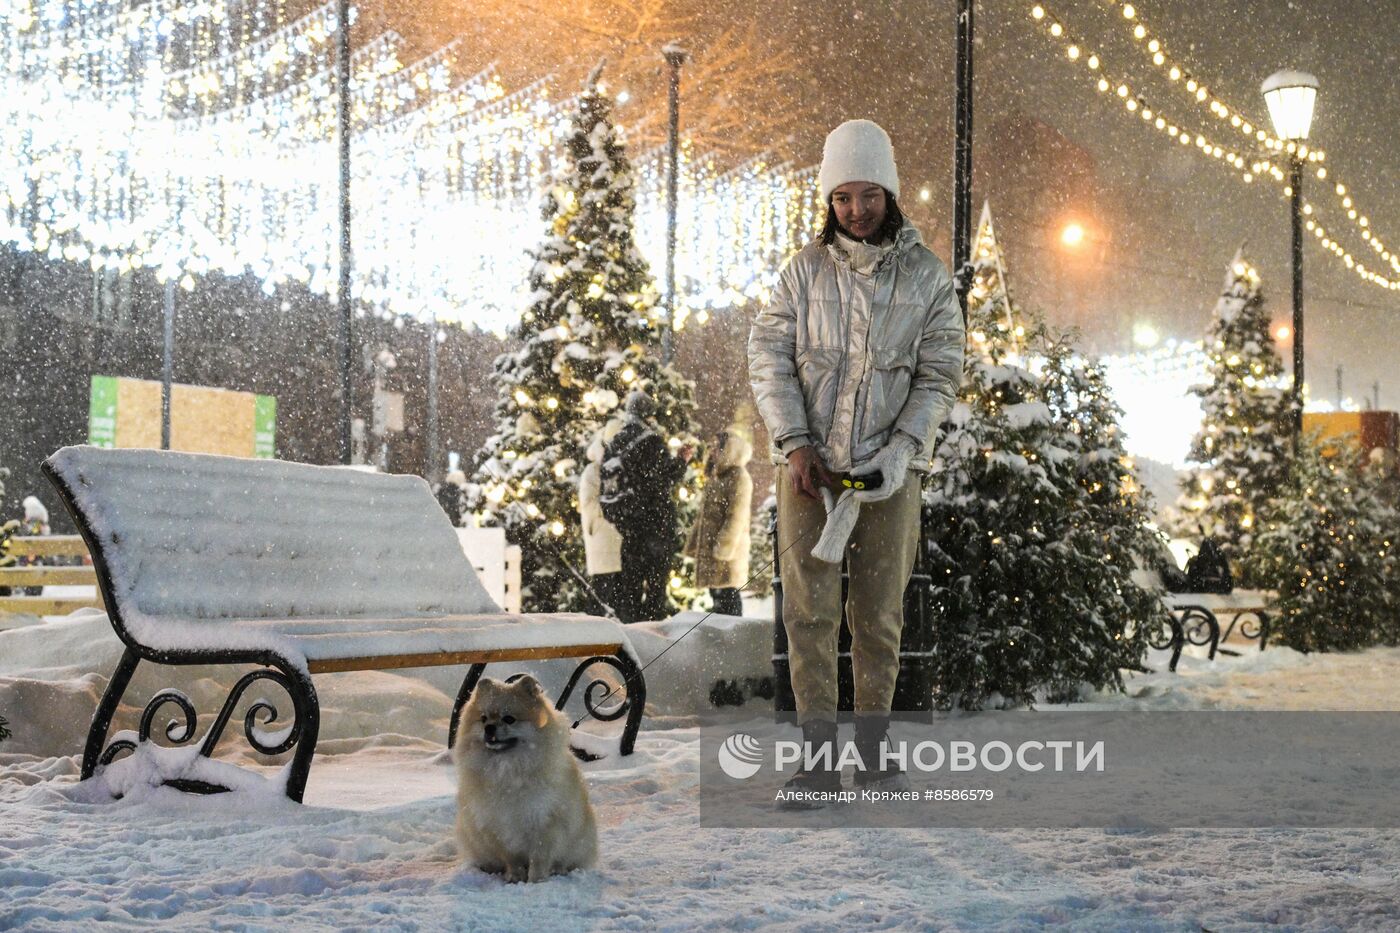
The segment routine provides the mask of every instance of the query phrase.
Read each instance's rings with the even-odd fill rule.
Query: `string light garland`
[[[1116,97],[1128,113],[1138,116],[1143,124],[1164,133],[1182,145],[1192,145],[1202,153],[1230,167],[1244,183],[1252,183],[1256,177],[1271,178],[1280,185],[1287,180],[1283,168],[1266,159],[1249,162],[1228,144],[1223,145],[1201,132],[1191,132],[1153,107],[1128,81],[1111,78],[1105,69],[1101,55],[1089,48],[1088,44],[1071,36],[1059,19],[1052,15],[1043,3],[1035,3],[1030,10],[1031,18],[1042,24],[1047,34],[1061,44],[1067,60],[1081,65],[1091,72],[1099,93]],[[1400,277],[1391,278],[1369,269],[1324,233],[1315,238],[1328,241],[1322,248],[1342,261],[1343,265],[1369,283],[1394,291],[1400,291]],[[1395,255],[1368,230],[1370,220],[1358,214],[1353,220],[1367,242],[1400,274],[1400,256]],[[1280,145],[1291,155],[1297,148],[1292,142]],[[1317,171],[1319,178],[1327,178],[1327,169],[1319,164]],[[1339,197],[1346,198],[1346,187],[1338,183]],[[1284,195],[1291,195],[1291,187],[1284,186]],[[1225,105],[1219,104],[1227,116],[1231,115]],[[1344,208],[1355,211],[1350,202]],[[1312,155],[1314,150],[1301,154]]]
[[[1128,29],[1136,44],[1167,77],[1173,83],[1183,87],[1192,100],[1268,149],[1293,155],[1312,163],[1319,163],[1314,170],[1318,180],[1328,180],[1328,169],[1320,164],[1326,161],[1326,151],[1305,144],[1282,140],[1245,116],[1238,107],[1232,107],[1193,76],[1191,70],[1172,58],[1161,39],[1143,23],[1141,12],[1131,3],[1107,0],[1121,15],[1118,20]],[[1400,259],[1370,227],[1369,219],[1356,205],[1345,184],[1334,178],[1328,187],[1336,193],[1339,206],[1356,231],[1395,273],[1400,274]],[[1367,280],[1393,288],[1398,287],[1375,275]],[[1263,160],[1260,167],[1273,168],[1268,161]],[[1348,269],[1360,265],[1353,260]]]
[[[1131,37],[1135,44],[1172,84],[1181,87],[1190,100],[1254,141],[1270,149],[1292,153],[1296,150],[1302,158],[1314,162],[1323,162],[1327,156],[1323,150],[1283,141],[1267,130],[1261,121],[1251,120],[1238,108],[1229,107],[1208,86],[1193,75],[1193,70],[1167,51],[1165,43],[1144,21],[1140,12],[1134,4],[1117,0],[1106,0],[1107,4],[1120,14],[1117,20]]]
[[[323,4],[289,22],[282,0],[254,4],[220,0],[17,0],[17,11],[0,18],[0,71],[11,90],[0,102],[0,238],[44,256],[122,272],[146,268],[191,290],[206,273],[256,276],[269,294],[291,280],[334,299],[338,280],[338,249],[333,4]],[[558,100],[548,79],[508,93],[494,67],[462,77],[455,44],[406,63],[402,38],[387,32],[363,41],[352,58],[352,200],[357,236],[351,295],[379,317],[409,315],[505,330],[529,304],[529,250],[539,243],[538,201],[551,182],[573,102]],[[702,322],[714,308],[766,298],[774,272],[820,220],[813,172],[759,157],[729,169],[683,145],[675,327]],[[638,158],[638,246],[654,266],[664,257],[664,153]]]

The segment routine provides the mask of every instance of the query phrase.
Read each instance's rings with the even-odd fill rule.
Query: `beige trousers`
[[[855,712],[890,712],[899,664],[898,654],[903,622],[903,596],[911,575],[919,536],[920,498],[919,474],[910,474],[898,492],[884,501],[863,504],[847,547],[849,586],[845,610],[851,633]],[[784,624],[788,639],[791,680],[800,719],[827,718],[837,710],[837,648],[841,613],[841,566],[811,556],[827,517],[823,504],[793,491],[787,467],[781,468],[778,479],[778,529]]]

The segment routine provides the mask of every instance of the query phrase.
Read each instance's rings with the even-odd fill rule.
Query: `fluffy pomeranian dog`
[[[511,684],[487,678],[480,681],[463,711],[453,752],[458,778],[456,833],[461,858],[486,872],[504,874],[507,881],[543,881],[553,874],[594,867],[597,855],[597,833],[595,817],[580,768],[569,748],[569,722],[548,701],[539,682],[526,674]]]

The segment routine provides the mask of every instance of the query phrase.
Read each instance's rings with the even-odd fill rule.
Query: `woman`
[[[845,607],[852,638],[857,750],[870,769],[857,773],[857,783],[900,782],[903,775],[883,769],[878,751],[887,729],[898,668],[903,595],[911,574],[919,535],[920,473],[928,471],[937,429],[952,409],[962,372],[964,324],[950,274],[898,210],[899,181],[890,136],[870,120],[851,120],[827,136],[818,180],[828,208],[824,231],[785,264],[770,304],[754,319],[749,348],[751,385],[783,470],[778,482],[778,525],[784,625],[788,636],[792,685],[806,742],[815,748],[836,740],[837,636],[842,616],[841,559],[848,565],[849,592]],[[803,770],[791,782],[796,788],[827,792],[841,789],[840,772]],[[821,493],[841,488],[832,474],[847,474],[853,486],[828,511]]]
[[[749,573],[750,518],[753,483],[746,467],[752,456],[752,445],[741,436],[731,431],[721,431],[716,437],[707,463],[697,519],[690,531],[684,553],[696,561],[696,586],[709,588],[713,601],[713,613],[738,617],[743,613],[740,589],[747,581]]]

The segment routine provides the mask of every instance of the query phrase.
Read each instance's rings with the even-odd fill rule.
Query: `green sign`
[[[118,382],[116,377],[93,375],[91,379],[88,443],[94,446],[108,448],[115,448],[116,436],[116,418],[118,394]]]
[[[260,458],[274,458],[275,452],[276,397],[256,394],[254,405],[254,456]]]

